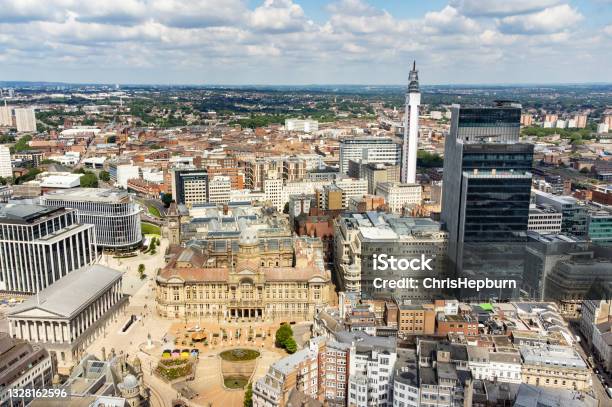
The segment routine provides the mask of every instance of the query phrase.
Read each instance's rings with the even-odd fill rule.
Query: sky
[[[337,84],[404,84],[415,59],[422,84],[523,84],[612,82],[612,0],[231,0],[0,0],[0,81],[56,81],[76,83],[162,84],[268,84],[272,85]]]

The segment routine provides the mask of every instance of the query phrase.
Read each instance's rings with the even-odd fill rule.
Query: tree
[[[138,269],[139,276],[141,280],[145,278],[145,265],[143,264],[139,264]]]
[[[94,173],[87,173],[86,174],[80,177],[80,186],[86,188],[97,188],[98,186],[98,180]]]
[[[287,324],[282,324],[278,329],[275,336],[276,346],[281,347],[285,347],[285,343],[288,339],[292,337],[293,333],[291,327]]]
[[[584,167],[580,169],[580,173],[584,174],[588,174],[589,173],[589,169],[588,167]]]
[[[161,200],[166,208],[168,208],[173,201],[172,196],[171,194],[162,193]]]
[[[107,182],[111,181],[110,180],[110,176],[109,172],[102,170],[104,171],[100,171],[99,176],[98,176],[100,180]]]
[[[245,394],[243,405],[245,407],[251,407],[253,406],[252,393],[252,384],[253,383],[249,382],[246,389]]]
[[[284,206],[283,211],[284,214],[288,214],[289,212],[289,202],[286,202]]]
[[[285,342],[285,348],[288,353],[291,354],[295,353],[297,350],[297,344],[294,339],[293,337],[289,337]]]

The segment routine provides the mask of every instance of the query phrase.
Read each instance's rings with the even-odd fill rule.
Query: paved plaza
[[[285,351],[274,347],[274,336],[280,322],[250,322],[184,321],[165,319],[155,315],[155,272],[164,265],[163,255],[168,244],[166,239],[162,239],[156,255],[140,254],[136,257],[119,259],[104,255],[102,263],[124,272],[124,291],[131,296],[129,305],[126,309],[88,349],[89,353],[101,358],[103,346],[107,356],[113,348],[116,353],[123,352],[131,359],[137,356],[141,359],[145,383],[150,387],[152,405],[162,407],[170,406],[173,399],[178,397],[177,391],[170,385],[152,374],[164,349],[198,349],[200,356],[196,368],[195,380],[185,383],[199,395],[188,402],[190,406],[221,406],[225,407],[242,405],[244,389],[231,390],[224,388],[219,353],[225,350],[239,348],[257,349],[261,354],[256,363],[252,377],[253,381],[264,376],[271,364],[286,355]],[[298,343],[302,343],[310,336],[308,324],[299,324],[294,326]],[[138,277],[138,264],[145,264],[147,277],[143,280]],[[138,318],[124,333],[123,327],[132,314]]]

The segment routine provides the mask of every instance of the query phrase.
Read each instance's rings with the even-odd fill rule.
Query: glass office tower
[[[453,106],[450,132],[445,142],[442,212],[441,217],[449,233],[449,261],[457,276],[473,279],[516,280],[516,289],[498,289],[475,292],[471,290],[460,290],[459,295],[464,299],[486,299],[490,298],[505,299],[518,295],[523,271],[523,253],[528,221],[533,159],[533,145],[519,142],[521,105],[510,102],[498,102],[494,107],[463,108],[457,104]]]

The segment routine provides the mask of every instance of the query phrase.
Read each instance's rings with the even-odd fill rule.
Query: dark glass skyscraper
[[[522,251],[526,240],[532,175],[533,145],[519,142],[521,106],[510,102],[498,102],[495,107],[463,108],[457,105],[453,106],[450,132],[445,142],[442,212],[442,218],[449,233],[449,259],[458,276],[479,279],[489,278],[494,280],[515,279],[518,289],[522,274]],[[463,290],[460,296],[470,298],[485,298],[490,297],[507,298],[518,293],[518,290],[496,290],[492,292],[481,291],[477,293]]]

